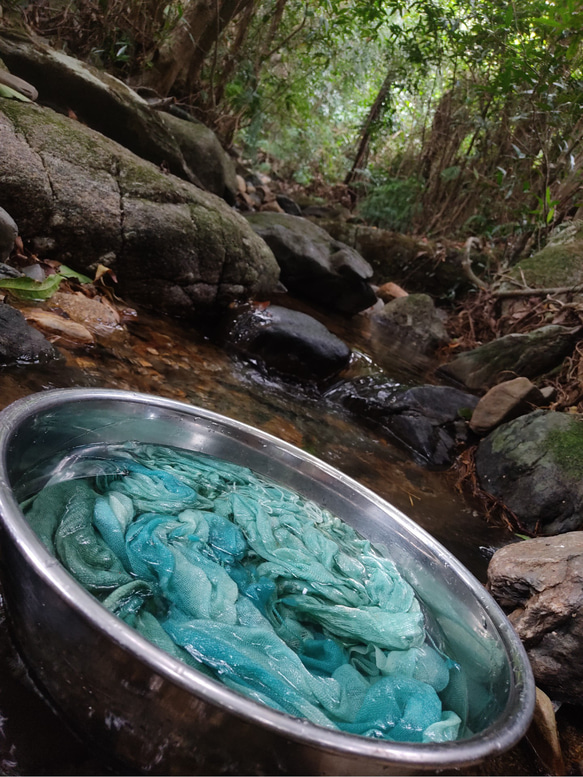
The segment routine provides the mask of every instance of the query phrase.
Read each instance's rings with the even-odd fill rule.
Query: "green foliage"
[[[279,159],[275,172],[305,184],[316,179],[335,183],[350,170],[365,129],[369,144],[358,167],[384,170],[384,180],[368,189],[360,211],[376,222],[437,233],[469,234],[480,228],[507,235],[508,230],[535,229],[545,232],[560,221],[583,196],[579,170],[583,161],[583,8],[577,0],[401,0],[243,0],[232,22],[215,40],[196,84],[178,96],[194,104],[200,118],[215,127],[224,141],[241,143],[250,157]],[[103,63],[127,76],[153,63],[162,42],[171,38],[188,5],[179,0],[73,0],[59,18],[59,34],[73,52],[99,54]],[[42,0],[34,13],[51,28],[56,0]],[[370,127],[364,123],[386,80],[391,84]],[[229,5],[227,0],[216,0],[218,11]]]
[[[402,232],[410,231],[415,216],[419,214],[421,206],[420,200],[423,184],[419,179],[413,178],[399,179],[395,178],[371,187],[365,197],[359,205],[359,213],[366,221],[380,228]]]
[[[0,279],[0,289],[4,289],[12,293],[16,296],[24,300],[42,300],[50,298],[58,289],[63,277],[58,274],[53,274],[48,276],[44,281],[40,282],[27,277],[11,278]]]
[[[31,100],[27,97],[21,93],[4,84],[0,84],[0,97],[10,99],[14,99],[25,102],[31,102]]]
[[[70,52],[97,65],[113,71],[122,77],[137,73],[150,66],[158,48],[173,31],[183,15],[183,6],[181,0],[73,0],[65,4],[57,0],[41,0],[34,3],[22,3],[26,20],[41,32],[56,38],[55,43],[62,45]]]
[[[552,198],[550,189],[547,185],[543,197],[537,197],[537,207],[531,212],[535,217],[535,219],[545,227],[551,226],[556,214],[556,208],[560,201]]]
[[[89,277],[63,264],[60,264],[59,269],[59,275],[65,278],[73,278],[77,280],[83,284],[87,284],[92,283],[92,279]]]
[[[0,288],[9,292],[20,299],[25,300],[45,300],[50,298],[59,288],[62,281],[68,278],[73,278],[77,280],[81,283],[92,283],[90,278],[70,268],[63,264],[60,264],[59,272],[47,276],[43,281],[37,281],[28,277],[6,278],[0,279]]]

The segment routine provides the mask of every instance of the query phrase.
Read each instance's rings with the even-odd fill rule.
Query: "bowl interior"
[[[463,670],[443,697],[444,707],[457,712],[466,724],[467,737],[501,737],[509,742],[521,736],[530,716],[533,695],[532,682],[523,651],[508,622],[478,581],[437,542],[392,506],[330,466],[288,444],[245,425],[206,411],[162,399],[123,392],[60,390],[23,401],[5,411],[1,436],[3,474],[15,501],[2,517],[11,522],[13,534],[25,530],[26,520],[14,504],[37,492],[53,473],[56,465],[77,447],[135,441],[172,446],[215,456],[247,467],[309,498],[344,520],[397,564],[398,569],[413,587],[425,611],[429,629]]]

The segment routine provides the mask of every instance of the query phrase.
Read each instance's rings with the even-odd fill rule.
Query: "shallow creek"
[[[455,491],[453,475],[424,470],[382,434],[368,428],[317,393],[266,376],[260,369],[222,351],[189,326],[143,313],[128,325],[128,330],[88,351],[63,351],[66,361],[49,366],[8,369],[0,372],[0,408],[31,393],[57,387],[107,387],[156,394],[203,407],[260,428],[321,458],[382,496],[415,520],[460,559],[483,582],[491,550],[514,539],[508,531],[488,525],[475,507]],[[0,632],[0,773],[11,775],[37,774],[88,775],[110,773],[105,762],[87,750],[35,689],[3,628]],[[391,379],[406,382],[424,382],[424,365],[411,366],[411,360],[389,353],[363,319],[348,323],[327,316],[325,324],[361,353],[349,368],[356,375],[371,369],[372,360],[381,365]],[[459,774],[545,774],[545,769],[524,741],[514,751]],[[572,712],[563,725],[566,732],[581,730]]]

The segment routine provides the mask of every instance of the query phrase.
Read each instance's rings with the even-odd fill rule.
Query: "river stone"
[[[488,570],[488,586],[492,594],[508,614],[513,626],[524,644],[538,685],[554,700],[581,705],[583,698],[583,532],[576,531],[549,538],[536,538],[512,544],[497,551],[492,558]]]
[[[386,303],[387,303],[396,298],[400,298],[408,296],[408,292],[406,291],[396,283],[390,281],[385,283],[376,289],[377,297]]]
[[[420,463],[435,468],[451,466],[457,446],[467,441],[468,428],[465,419],[479,401],[477,397],[454,388],[429,385],[406,388],[378,376],[369,376],[346,382],[329,392],[329,396],[366,420],[385,430]]]
[[[428,354],[434,351],[439,347],[448,343],[450,339],[440,316],[431,297],[426,294],[412,294],[395,298],[387,303],[380,312],[376,313],[374,317],[376,321],[382,325],[396,342],[403,343],[405,347],[412,348],[423,354]]]
[[[300,207],[293,199],[286,195],[280,194],[276,194],[276,201],[282,210],[286,213],[296,216],[301,216],[302,212]]]
[[[531,381],[524,377],[519,377],[494,386],[480,399],[472,415],[470,427],[476,434],[485,435],[501,424],[529,412],[535,407],[545,405],[547,401],[542,393]]]
[[[327,232],[304,218],[291,215],[262,212],[246,215],[247,219],[255,231],[272,250],[281,269],[281,280],[292,294],[310,301],[317,305],[351,315],[374,305],[377,298],[367,280],[373,275],[370,265],[355,251],[348,246],[331,238]]]
[[[15,221],[5,209],[0,206],[0,262],[2,263],[8,258],[14,247],[15,241],[18,234],[18,228]]]
[[[41,106],[0,99],[0,134],[3,143],[0,158],[0,206],[9,206],[24,238],[37,238],[37,244],[47,246],[46,258],[56,258],[80,272],[92,276],[98,263],[106,265],[116,274],[120,294],[167,314],[183,316],[202,315],[228,306],[232,301],[267,294],[276,287],[280,268],[265,243],[256,236],[245,220],[221,199],[171,175],[78,122]]]
[[[551,699],[540,688],[536,687],[535,707],[532,721],[526,735],[529,743],[533,748],[550,775],[565,775],[565,764],[557,724],[555,712]]]
[[[583,524],[583,415],[537,410],[500,426],[479,443],[475,458],[477,473],[482,488],[504,503],[517,517],[522,528],[532,533],[551,535],[579,529]]]
[[[533,378],[541,375],[557,366],[572,350],[581,328],[568,328],[556,325],[548,325],[526,334],[510,334],[462,354],[439,369],[440,374],[453,379],[472,390],[489,388],[495,384],[519,376]]]
[[[239,312],[230,326],[227,338],[228,342],[247,355],[260,358],[266,366],[280,373],[304,379],[320,381],[335,375],[348,365],[351,353],[349,347],[324,326],[309,315],[274,305],[264,308],[246,308]]]
[[[80,292],[66,292],[57,291],[50,299],[49,306],[65,314],[69,320],[81,324],[91,332],[102,337],[107,337],[122,330],[120,314],[107,298],[99,296],[92,298]]]
[[[17,310],[6,304],[0,304],[0,366],[24,366],[32,364],[46,363],[56,359],[62,358],[58,350],[46,340],[42,334],[27,323],[23,315]]]
[[[24,277],[24,273],[12,266],[3,262],[0,262],[0,279]]]
[[[235,163],[222,147],[215,133],[199,121],[193,120],[189,121],[179,118],[168,113],[161,113],[160,116],[176,140],[188,167],[193,171],[204,188],[209,191],[224,199],[231,205],[235,205],[237,190]]]

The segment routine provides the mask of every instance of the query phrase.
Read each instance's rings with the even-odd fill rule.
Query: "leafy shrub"
[[[376,185],[372,184],[366,195],[359,205],[359,214],[369,223],[380,228],[402,232],[410,231],[414,217],[421,211],[420,198],[424,183],[415,176],[403,179],[393,178]]]

